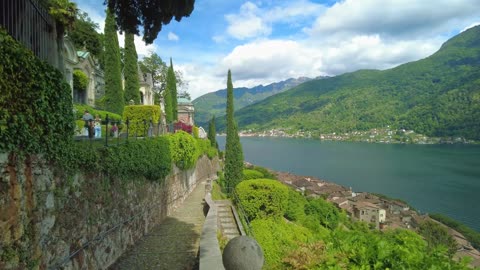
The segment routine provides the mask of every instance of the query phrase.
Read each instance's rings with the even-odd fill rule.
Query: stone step
[[[235,234],[239,235],[238,229],[236,228],[232,228],[226,229],[224,228],[223,230],[224,234]]]

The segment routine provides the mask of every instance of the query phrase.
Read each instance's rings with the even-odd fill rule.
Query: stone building
[[[178,121],[193,126],[194,124],[194,108],[193,103],[189,100],[185,98],[178,98],[177,101],[178,107],[177,105],[178,115]]]
[[[104,84],[104,75],[97,62],[89,52],[82,50],[77,50],[68,36],[64,38],[63,49],[64,66],[65,70],[65,78],[71,87],[72,91],[73,102],[76,103],[86,104],[91,106],[95,106],[95,102],[101,99],[105,95]],[[75,70],[80,70],[87,76],[88,80],[87,86],[85,91],[78,91],[73,88],[73,74]]]
[[[369,202],[355,202],[353,205],[353,216],[358,220],[374,224],[377,229],[381,228],[380,227],[380,223],[384,223],[386,220],[386,211],[377,205]]]
[[[149,73],[143,73],[139,67],[138,69],[139,78],[140,90],[140,104],[147,105],[154,105],[154,101],[153,82],[152,75]]]

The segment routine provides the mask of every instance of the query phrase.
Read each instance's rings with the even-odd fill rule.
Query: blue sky
[[[172,56],[175,68],[181,71],[188,85],[186,90],[195,98],[206,93],[226,88],[226,73],[231,68],[234,87],[250,87],[260,84],[266,84],[294,77],[332,76],[361,69],[387,69],[403,63],[420,59],[432,54],[449,38],[465,29],[480,23],[480,0],[368,0],[320,1],[298,0],[294,1],[276,0],[250,1],[228,0],[196,0],[193,14],[179,22],[173,21],[164,27],[153,44],[146,46],[140,37],[136,37],[137,52],[142,56],[154,51],[166,61]],[[93,20],[99,24],[102,32],[105,18],[103,0],[74,0],[80,9],[88,13]],[[123,37],[119,36],[120,46],[123,46]]]

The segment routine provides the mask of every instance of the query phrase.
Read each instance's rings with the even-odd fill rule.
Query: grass
[[[223,200],[228,199],[227,195],[226,194],[222,192],[221,188],[217,182],[215,181],[213,181],[212,192],[212,199],[215,200]]]

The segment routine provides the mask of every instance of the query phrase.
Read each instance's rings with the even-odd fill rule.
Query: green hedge
[[[98,114],[100,118],[101,118],[103,122],[106,118],[107,113],[108,115],[110,120],[113,121],[121,121],[122,117],[119,115],[111,112],[100,110],[95,109],[92,107],[88,105],[84,104],[74,104],[73,106],[75,110],[75,118],[76,120],[81,119],[83,115],[85,110],[88,110],[93,117]]]
[[[145,131],[148,132],[149,125],[151,120],[153,124],[157,124],[161,116],[160,106],[156,105],[132,105],[124,107],[123,120],[125,123],[128,117],[129,123],[129,133],[134,135],[141,136],[145,136]],[[146,127],[145,129],[144,119],[146,122]]]
[[[236,191],[238,195],[240,202],[244,209],[249,219],[252,220],[257,218],[274,217],[282,217],[287,207],[288,199],[288,187],[285,185],[275,180],[267,179],[254,179],[256,180],[242,181],[236,187]]]
[[[173,134],[167,135],[169,140],[170,146],[172,150],[171,157],[172,155],[172,160],[178,168],[183,169],[188,169],[193,167],[200,154],[200,151],[196,141],[191,135],[183,131],[178,131]]]
[[[42,153],[50,160],[60,161],[69,153],[65,151],[71,145],[75,124],[72,109],[71,87],[65,82],[63,76],[58,70],[34,56],[32,52],[24,47],[7,34],[4,30],[0,30],[0,122],[2,122],[0,130],[0,151],[33,154]]]
[[[73,71],[73,88],[78,91],[86,91],[88,83],[88,78],[86,74],[82,71],[77,69]]]
[[[264,174],[256,170],[248,169],[244,169],[243,172],[243,180],[259,179],[264,178]]]

